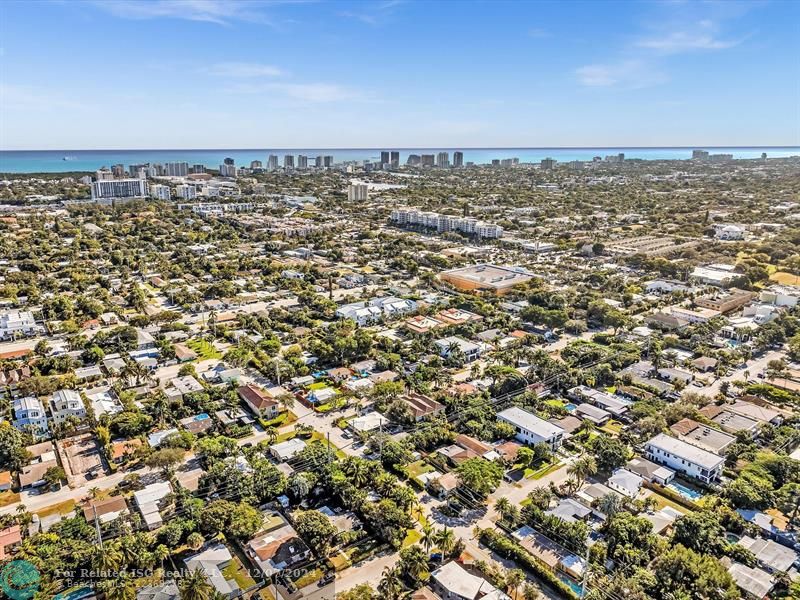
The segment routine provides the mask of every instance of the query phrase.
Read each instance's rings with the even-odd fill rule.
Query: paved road
[[[710,396],[714,396],[718,393],[723,382],[726,381],[730,383],[736,380],[745,380],[754,378],[765,369],[770,361],[786,357],[784,351],[768,351],[762,356],[749,362],[746,367],[734,370],[730,375],[717,379],[710,385],[703,388],[696,388],[690,385],[687,390],[695,390],[704,395]],[[745,371],[749,373],[749,377],[745,377]]]

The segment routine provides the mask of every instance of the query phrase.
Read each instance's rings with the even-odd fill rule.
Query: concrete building
[[[70,415],[82,420],[86,415],[86,411],[80,395],[77,391],[69,389],[63,389],[55,392],[50,401],[50,407],[53,420],[56,424],[62,424]]]
[[[12,310],[0,313],[0,339],[15,339],[19,337],[34,335],[43,331],[42,327],[36,324],[32,312]]]
[[[171,177],[186,177],[189,173],[189,166],[188,162],[168,162],[164,164],[164,175]]]
[[[14,427],[21,431],[29,429],[37,436],[42,437],[47,436],[48,432],[48,423],[44,407],[39,399],[32,396],[18,398],[13,401],[14,422],[13,423]]]
[[[137,178],[129,179],[101,180],[91,183],[91,196],[93,200],[102,199],[131,198],[146,198],[148,195],[148,184],[146,180]]]
[[[449,153],[447,152],[439,152],[437,156],[437,167],[442,168],[450,168]]]
[[[463,158],[464,158],[463,152],[459,151],[455,151],[453,154],[453,168],[460,168],[464,166],[464,162]]]
[[[493,586],[490,582],[467,571],[457,562],[451,561],[435,570],[430,575],[430,588],[443,600],[479,600],[484,598],[488,600],[511,600],[508,596]]]
[[[469,341],[456,335],[435,340],[434,342],[439,352],[440,356],[445,357],[449,357],[456,349],[460,350],[464,357],[466,363],[468,363],[478,359],[482,353],[482,347],[478,344]]]
[[[150,187],[150,195],[155,199],[163,201],[171,201],[171,190],[169,186],[160,184],[155,184]]]
[[[177,197],[184,199],[193,199],[197,197],[197,191],[195,186],[188,184],[179,184],[176,188],[176,193]]]
[[[351,183],[348,187],[348,201],[355,202],[360,202],[368,200],[368,194],[369,186],[365,183],[357,183]]]
[[[456,288],[463,291],[486,291],[501,295],[508,293],[514,286],[527,282],[532,279],[532,275],[520,267],[508,267],[484,263],[445,271],[439,274],[439,279],[451,284]]]
[[[564,430],[560,427],[542,419],[533,414],[518,407],[511,407],[497,414],[498,420],[511,424],[516,429],[516,438],[523,443],[531,445],[538,443],[546,443],[554,452],[561,446],[564,436]]]
[[[646,443],[647,459],[662,464],[674,470],[707,483],[714,482],[720,478],[724,464],[724,458],[681,440],[664,434],[659,434]]]

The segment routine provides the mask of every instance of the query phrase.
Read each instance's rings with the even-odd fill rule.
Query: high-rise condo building
[[[380,161],[382,165],[387,165],[390,161],[390,152],[388,151],[382,151],[381,153],[381,157]]]
[[[258,169],[262,169],[263,165],[261,161],[257,160],[251,161],[250,168],[250,169],[254,170]]]
[[[333,166],[333,156],[331,155],[325,155],[323,161],[324,167],[329,168]]]
[[[120,164],[116,164],[118,165],[113,165],[111,168],[112,173],[115,178],[124,178],[125,174],[125,172],[124,165]]]
[[[320,155],[315,157],[315,167],[318,168],[322,168],[324,165],[324,157]]]
[[[189,166],[188,162],[167,162],[164,166],[164,172],[166,176],[176,177],[180,177],[187,176],[189,172]]]
[[[191,173],[196,174],[204,174],[205,172],[205,166],[202,164],[194,164],[191,169]]]
[[[297,160],[297,168],[300,169],[307,169],[308,167],[308,157],[305,155],[298,155]]]
[[[288,155],[288,154],[284,156],[284,168],[287,169],[293,169],[294,167],[294,156],[292,155]]]
[[[160,184],[156,184],[151,186],[150,187],[150,194],[153,198],[164,201],[171,201],[171,191],[169,186]]]
[[[421,167],[433,167],[435,163],[435,156],[432,154],[422,154],[421,157]]]
[[[442,168],[449,168],[450,165],[449,160],[449,152],[439,152],[437,156],[437,167]]]
[[[549,158],[542,159],[540,162],[540,168],[543,170],[552,170],[556,164],[556,160],[548,157]]]
[[[455,151],[453,155],[453,167],[458,168],[463,167],[464,163],[463,158],[463,152],[459,151]]]
[[[368,184],[364,183],[351,183],[348,188],[348,201],[364,201],[368,200]]]
[[[91,193],[92,199],[129,198],[143,198],[148,196],[148,185],[146,180],[137,178],[127,178],[129,179],[105,180],[100,180],[96,181],[91,184]]]
[[[390,156],[390,163],[392,168],[398,168],[400,164],[400,155],[399,151],[391,151]]]
[[[176,187],[176,194],[179,198],[188,199],[193,199],[197,197],[197,192],[195,186],[187,184],[181,184]]]
[[[268,156],[267,165],[267,169],[271,171],[277,170],[278,168],[278,156],[276,155],[272,154]]]
[[[405,163],[409,166],[419,166],[421,162],[421,158],[420,155],[416,154],[410,154],[407,159],[407,163]]]

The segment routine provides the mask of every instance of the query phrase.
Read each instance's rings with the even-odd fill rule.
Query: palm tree
[[[136,600],[137,588],[135,581],[127,577],[117,577],[119,578],[105,580],[100,584],[107,600]]]
[[[108,572],[117,571],[121,566],[123,562],[123,557],[116,545],[112,544],[106,544],[105,548],[95,547],[94,554],[92,561],[93,568],[100,572]]]
[[[164,567],[164,562],[170,555],[170,551],[168,547],[164,544],[160,544],[154,549],[153,554],[154,558],[160,563],[161,570],[163,571]]]
[[[507,518],[513,508],[513,506],[507,497],[503,496],[504,497],[499,498],[495,504],[495,508],[500,515],[503,521],[507,521]]]
[[[436,534],[435,539],[437,545],[442,555],[439,561],[443,562],[444,555],[448,554],[452,552],[456,544],[455,535],[453,531],[445,526],[445,527]]]
[[[381,580],[377,588],[381,595],[390,600],[397,600],[404,590],[399,569],[396,567],[386,566],[383,571]],[[207,599],[186,599],[184,600],[205,600]]]
[[[585,479],[587,477],[596,473],[597,471],[597,465],[595,459],[589,455],[584,455],[569,466],[567,472],[571,477],[571,483],[570,487],[574,493]]]
[[[427,554],[431,552],[430,551],[436,543],[435,539],[436,535],[436,530],[427,522],[422,525],[422,535],[420,541]]]
[[[164,428],[166,421],[166,416],[170,408],[169,400],[166,395],[162,390],[157,390],[154,395],[151,405],[151,409],[154,415],[157,419],[158,424],[160,428]]]
[[[278,430],[274,427],[269,427],[265,429],[265,433],[268,444],[272,445],[275,443],[278,437]]]
[[[506,587],[513,589],[513,596],[514,600],[518,599],[517,598],[519,587],[525,580],[525,576],[523,571],[519,569],[512,569],[506,573]]]
[[[179,584],[181,600],[212,600],[215,594],[215,590],[208,580],[203,570],[198,568],[189,574],[184,576]]]

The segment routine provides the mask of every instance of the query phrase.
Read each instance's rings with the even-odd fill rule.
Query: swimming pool
[[[206,420],[210,418],[208,414],[204,413],[200,413],[194,417],[194,421],[202,421]]]
[[[571,578],[563,573],[557,572],[557,577],[573,591],[576,595],[580,597],[582,593],[582,589],[581,585],[576,582]]]
[[[572,403],[569,403],[564,406],[564,407],[567,411],[572,412],[574,412],[576,409],[577,407],[578,406]]]
[[[703,497],[703,494],[697,491],[687,487],[677,482],[673,481],[668,484],[667,487],[675,491],[690,500],[696,501]]]

